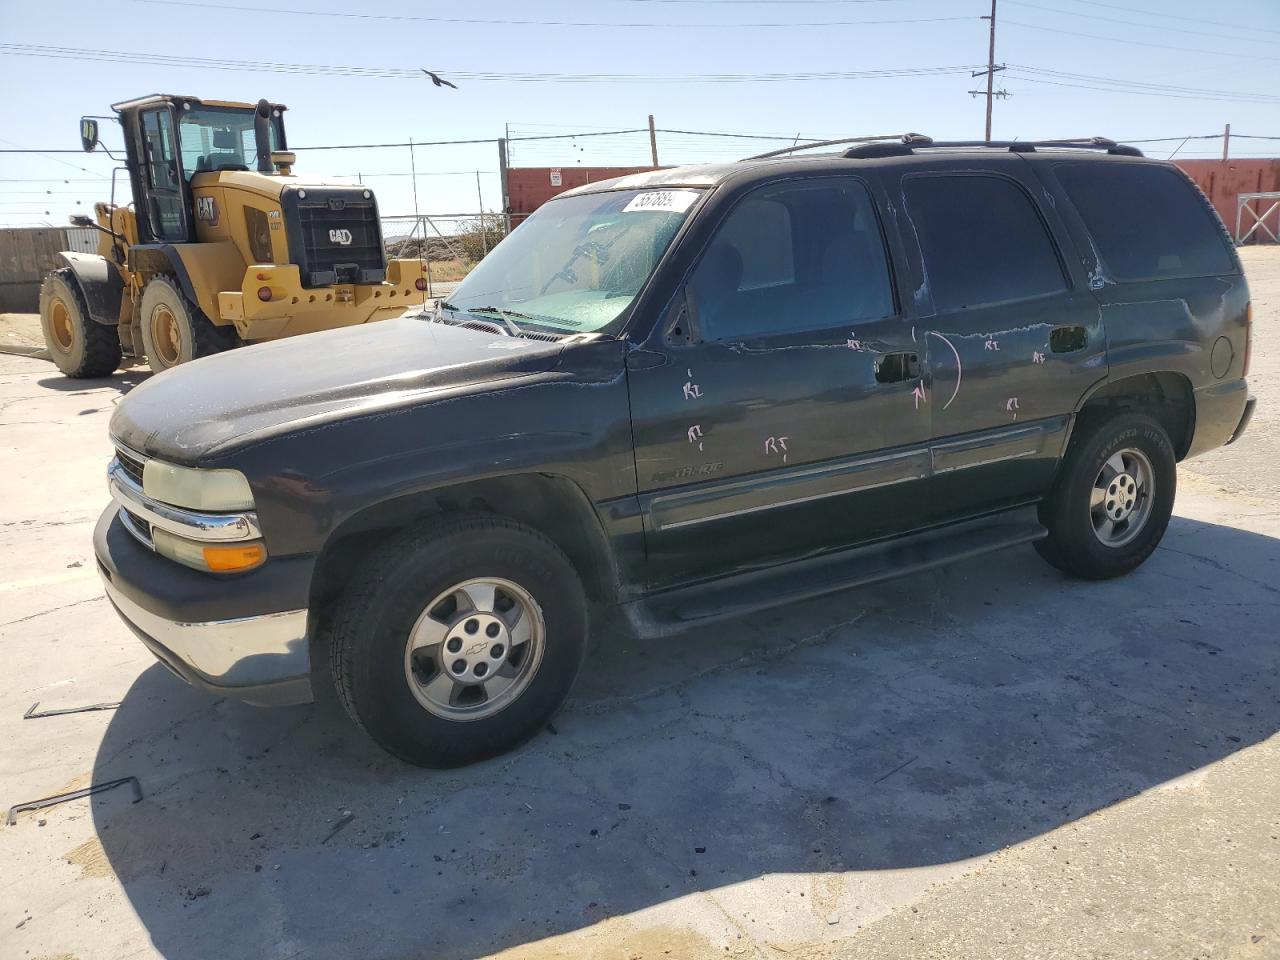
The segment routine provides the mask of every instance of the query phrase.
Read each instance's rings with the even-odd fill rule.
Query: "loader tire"
[[[143,293],[140,312],[140,323],[145,354],[151,369],[158,373],[194,359],[225,351],[236,345],[233,327],[216,327],[200,309],[183,294],[175,279],[167,275],[159,275],[148,282]]]
[[[64,375],[78,379],[110,376],[118,367],[123,356],[116,327],[98,323],[91,318],[82,291],[70,268],[62,268],[49,273],[43,281],[40,297],[41,326],[47,348],[55,364]]]

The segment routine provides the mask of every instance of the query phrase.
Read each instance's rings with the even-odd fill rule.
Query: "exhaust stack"
[[[272,106],[267,100],[262,99],[257,103],[254,119],[255,148],[257,159],[257,171],[264,174],[270,174],[274,172],[274,167],[271,157],[270,124]]]

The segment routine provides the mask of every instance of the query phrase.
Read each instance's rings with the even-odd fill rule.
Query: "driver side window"
[[[886,252],[870,195],[860,180],[830,178],[763,188],[742,200],[718,229],[689,280],[689,294],[700,334],[709,340],[733,340],[839,327],[893,315],[895,311]]]

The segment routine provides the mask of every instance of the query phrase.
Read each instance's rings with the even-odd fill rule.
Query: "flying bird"
[[[454,89],[458,88],[454,83],[442,78],[435,73],[424,68],[420,68],[425,75],[429,76],[434,85],[438,87],[446,86]]]

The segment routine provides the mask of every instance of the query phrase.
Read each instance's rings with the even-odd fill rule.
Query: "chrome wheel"
[[[1151,514],[1154,495],[1154,470],[1148,457],[1142,451],[1132,448],[1125,448],[1113,454],[1103,465],[1096,478],[1091,492],[1090,511],[1094,534],[1103,545],[1113,548],[1124,546],[1138,536]]]
[[[510,581],[495,578],[470,580],[450,588],[431,601],[414,625],[405,648],[405,673],[409,686],[419,703],[432,714],[451,720],[472,720],[493,716],[520,696],[531,682],[542,659],[545,642],[545,624],[541,608],[528,592]]]

